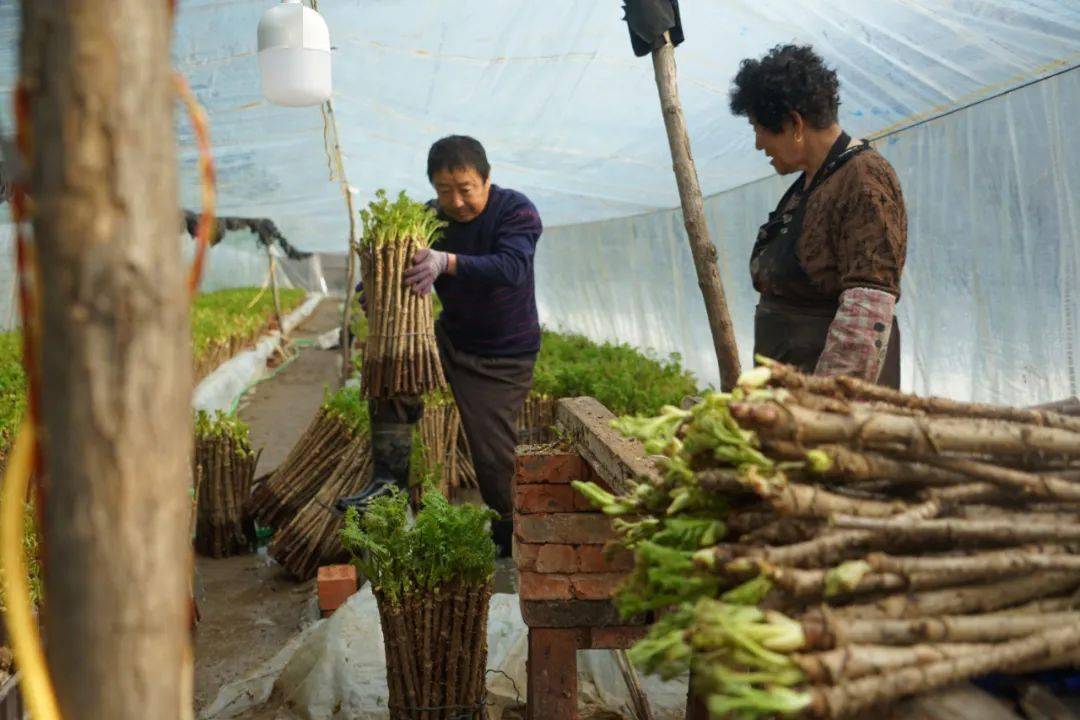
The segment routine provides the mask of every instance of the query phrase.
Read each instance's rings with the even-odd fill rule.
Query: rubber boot
[[[498,550],[498,558],[507,558],[512,555],[513,519],[496,519],[491,521],[491,530],[492,538]]]
[[[335,507],[342,512],[348,507],[365,508],[374,498],[387,494],[394,485],[402,491],[408,491],[410,457],[412,453],[413,425],[403,423],[372,423],[371,435],[373,475],[372,480],[359,494],[338,499],[335,503]]]

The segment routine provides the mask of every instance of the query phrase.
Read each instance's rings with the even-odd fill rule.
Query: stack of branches
[[[441,493],[448,496],[458,488],[475,486],[475,473],[470,458],[462,452],[460,440],[463,436],[460,414],[452,397],[444,393],[436,393],[425,398],[424,412],[418,427],[419,441],[417,445],[421,455],[419,459],[424,474]]]
[[[279,467],[256,484],[247,505],[247,512],[263,526],[278,528],[293,520],[299,511],[312,500],[344,457],[352,442],[367,426],[367,409],[356,388],[347,387],[332,394],[326,393],[320,409],[302,436]]]
[[[236,415],[219,412],[213,415],[200,410],[195,417],[195,476],[198,480],[195,531],[195,547],[197,552],[207,557],[222,558],[250,550],[251,540],[244,506],[249,496],[259,455],[250,447],[249,428]]]
[[[444,388],[446,384],[435,340],[431,294],[419,296],[403,280],[404,271],[412,266],[412,259],[418,250],[429,247],[444,225],[431,208],[411,200],[402,192],[394,202],[388,201],[385,191],[380,190],[368,209],[361,211],[363,228],[362,247],[362,272],[368,308],[368,334],[366,339],[361,379],[365,397],[380,398],[420,395]]]
[[[341,542],[340,535],[344,520],[343,515],[333,507],[338,498],[358,494],[372,479],[371,439],[367,432],[360,432],[350,442],[336,467],[311,499],[275,534],[268,550],[290,575],[299,580],[308,580],[315,576],[320,565],[339,563],[348,556]]]
[[[663,456],[659,475],[618,498],[587,482],[576,486],[615,519],[623,543],[635,550],[636,566],[617,599],[624,613],[671,609],[631,654],[646,669],[668,675],[693,669],[713,715],[746,718],[806,715],[823,718],[855,717],[875,706],[981,674],[1070,666],[1080,662],[1080,419],[1041,411],[914,397],[849,379],[809,377],[765,360],[730,394],[710,394],[687,411],[667,406],[656,418],[623,418],[616,424],[625,433],[643,440],[647,452]]]
[[[425,398],[424,411],[418,430],[419,457],[415,458],[424,478],[414,482],[415,492],[414,502],[419,500],[425,486],[434,485],[442,494],[452,497],[459,488],[476,489],[478,485],[476,474],[460,414],[452,396],[441,391]],[[527,397],[518,420],[518,443],[524,445],[546,444],[552,440],[557,399],[534,393]]]
[[[427,492],[413,524],[408,522],[408,499],[403,492],[375,499],[362,517],[350,508],[341,537],[363,575],[369,579],[378,604],[385,647],[391,720],[483,718],[486,691],[487,621],[496,551],[487,526],[494,515],[490,510],[469,504],[453,505],[439,492]]]
[[[553,439],[553,427],[555,423],[555,412],[557,399],[544,394],[532,393],[526,398],[518,423],[518,443],[522,445],[531,445],[546,444]]]

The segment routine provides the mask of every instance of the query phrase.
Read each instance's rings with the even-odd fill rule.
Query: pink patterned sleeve
[[[871,288],[859,287],[844,291],[840,297],[840,305],[828,331],[825,347],[816,367],[815,374],[827,376],[845,375],[876,383],[881,370],[890,338],[896,297],[889,293]]]

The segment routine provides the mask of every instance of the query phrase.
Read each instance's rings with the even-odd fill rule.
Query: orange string
[[[199,152],[199,163],[202,194],[202,209],[196,231],[196,254],[189,272],[188,285],[189,293],[192,297],[198,292],[205,261],[205,256],[214,232],[216,199],[216,177],[210,143],[207,119],[204,111],[183,75],[175,71],[173,78],[175,88],[186,107],[196,136]]]
[[[27,234],[27,225],[30,217],[31,203],[27,193],[25,171],[31,151],[30,122],[30,92],[21,80],[16,86],[14,97],[15,141],[22,171],[17,173],[12,183],[11,211],[15,230],[16,262],[22,336],[23,364],[27,380],[27,416],[36,426],[40,408],[40,369],[37,360],[40,337],[38,296],[40,289],[36,250]],[[42,464],[40,444],[35,442],[33,453],[32,472],[34,477],[39,477]],[[43,506],[43,489],[40,483],[34,483],[37,501],[35,505],[39,522]]]

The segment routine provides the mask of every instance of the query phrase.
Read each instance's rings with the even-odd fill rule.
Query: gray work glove
[[[425,295],[430,292],[437,278],[448,269],[449,255],[445,252],[426,248],[422,248],[413,255],[413,266],[405,271],[404,279],[412,288],[417,295]]]

